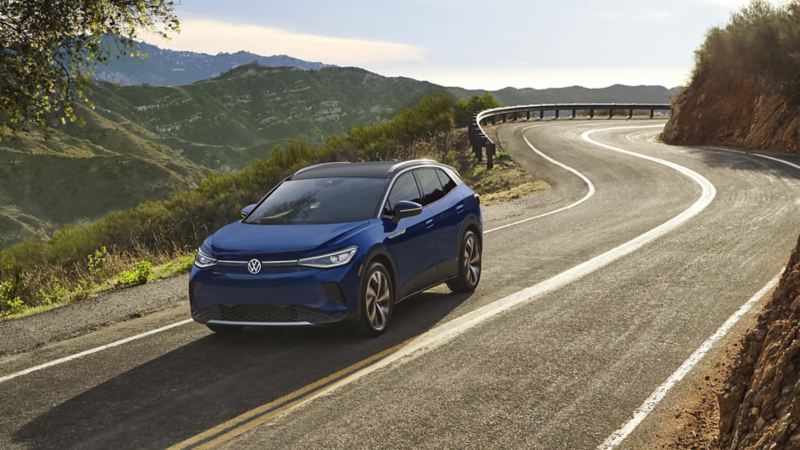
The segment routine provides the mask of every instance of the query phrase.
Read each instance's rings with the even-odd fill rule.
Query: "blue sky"
[[[747,0],[560,0],[422,1],[305,0],[301,2],[228,0],[184,0],[177,8],[183,31],[167,43],[151,37],[146,40],[168,48],[212,53],[245,50],[264,55],[282,54],[344,66],[359,66],[384,75],[413,77],[442,84],[476,88],[496,89],[508,86],[545,88],[579,84],[591,87],[605,86],[613,83],[679,85],[685,81],[692,66],[693,53],[710,27],[724,24],[732,10],[745,4]]]

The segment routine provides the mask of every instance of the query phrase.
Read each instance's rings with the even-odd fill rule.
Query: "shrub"
[[[7,315],[16,313],[22,310],[24,306],[22,299],[16,295],[16,285],[12,282],[7,280],[0,283],[0,315]]]
[[[489,92],[482,95],[476,95],[468,99],[462,99],[457,102],[455,109],[455,121],[458,126],[467,126],[472,119],[473,115],[483,110],[502,106]]]
[[[747,73],[757,74],[777,83],[795,106],[800,106],[800,3],[796,0],[784,5],[778,6],[763,0],[754,0],[748,5],[732,15],[729,22],[724,28],[715,27],[708,32],[705,41],[695,54],[695,66],[692,76],[693,83],[699,80],[710,71],[715,71],[723,74],[743,71]]]
[[[142,260],[135,264],[132,270],[122,272],[119,276],[116,284],[121,287],[137,285],[146,283],[153,278],[153,271],[151,263],[148,261]]]

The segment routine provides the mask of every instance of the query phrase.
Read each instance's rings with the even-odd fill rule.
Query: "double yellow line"
[[[169,447],[170,450],[185,449],[210,449],[229,441],[272,420],[277,417],[299,406],[314,393],[351,374],[380,360],[409,343],[412,338],[357,362],[347,367],[274,400],[252,409],[234,418]]]

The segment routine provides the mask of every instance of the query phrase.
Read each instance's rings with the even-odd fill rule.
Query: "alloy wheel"
[[[366,289],[366,302],[365,302],[367,317],[372,328],[378,331],[382,330],[386,326],[391,306],[391,287],[386,275],[381,270],[375,270],[370,277]]]
[[[481,265],[481,260],[480,243],[474,234],[469,234],[465,243],[463,259],[464,263],[464,271],[467,280],[472,287],[477,284],[480,275]]]

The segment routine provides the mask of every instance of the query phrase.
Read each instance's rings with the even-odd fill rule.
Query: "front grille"
[[[248,322],[309,322],[315,324],[322,324],[340,321],[344,318],[344,313],[331,313],[300,306],[245,305],[219,305],[200,311],[192,311],[192,317],[196,320],[203,323],[213,320]]]

